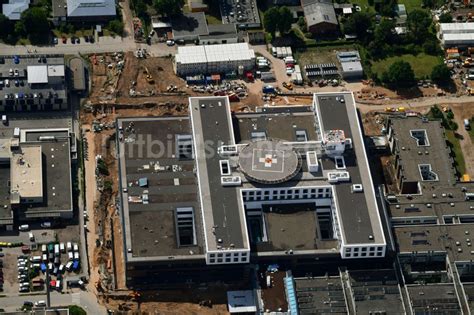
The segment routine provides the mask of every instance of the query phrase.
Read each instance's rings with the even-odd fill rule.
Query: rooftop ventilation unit
[[[356,193],[363,192],[363,188],[362,184],[353,184],[351,187],[351,191],[352,193]]]

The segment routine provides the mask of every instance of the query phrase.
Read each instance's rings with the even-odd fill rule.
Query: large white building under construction
[[[177,74],[181,76],[201,74],[219,74],[249,70],[255,66],[255,54],[254,50],[250,49],[247,43],[235,43],[231,44],[192,46],[188,46],[178,47],[178,52],[175,57],[175,70]]]

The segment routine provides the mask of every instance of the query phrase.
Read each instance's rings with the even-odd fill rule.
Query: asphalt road
[[[60,43],[56,45],[39,46],[27,45],[19,45],[13,46],[0,43],[0,50],[2,55],[29,54],[74,54],[86,54],[110,52],[123,51],[134,51],[140,48],[145,48],[154,57],[173,55],[176,53],[176,46],[169,47],[164,43],[160,43],[149,45],[135,43],[131,38],[109,37],[100,37],[100,39],[94,43],[86,43],[82,37],[80,44],[71,44],[68,40],[67,44]]]
[[[51,292],[51,306],[58,306],[79,305],[86,310],[88,314],[106,314],[106,308],[98,303],[96,297],[92,293],[85,291],[78,291],[78,289],[73,293],[65,293]],[[0,305],[7,311],[14,311],[22,306],[25,300],[33,302],[41,300],[46,301],[46,294],[43,295],[28,295],[0,297]]]

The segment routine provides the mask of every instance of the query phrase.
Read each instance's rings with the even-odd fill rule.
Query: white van
[[[67,242],[67,243],[66,247],[68,251],[71,251],[72,249],[72,243],[71,242]]]
[[[7,115],[2,115],[2,122],[5,126],[8,122]]]
[[[55,256],[59,256],[60,254],[60,249],[59,244],[55,244],[54,247],[54,252]]]
[[[64,243],[60,243],[60,251],[63,253],[65,253],[65,244]]]
[[[70,261],[66,264],[66,269],[69,271],[71,271],[73,263],[74,262]]]
[[[73,250],[75,251],[79,251],[78,245],[79,244],[75,243],[73,245]]]
[[[56,283],[56,289],[59,291],[61,291],[61,280],[57,280]]]
[[[74,260],[79,260],[79,252],[75,252],[74,255]]]
[[[48,261],[48,255],[47,254],[43,254],[42,256],[42,260],[45,262]]]
[[[63,273],[65,269],[65,265],[63,264],[62,263],[59,267],[59,272],[62,273]]]
[[[41,256],[32,256],[30,259],[31,262],[41,262],[42,258]]]
[[[74,255],[73,252],[68,252],[68,258],[69,260],[73,260],[74,259]]]
[[[23,224],[25,225],[20,225],[19,227],[19,231],[28,231],[29,229],[29,225],[27,224]]]
[[[43,222],[42,224],[41,222],[41,227],[46,228],[50,228],[51,226],[51,222]]]
[[[35,240],[35,238],[32,232],[29,232],[29,240],[32,242],[36,241]]]
[[[47,253],[47,245],[45,244],[43,244],[41,248],[42,249],[42,253]]]

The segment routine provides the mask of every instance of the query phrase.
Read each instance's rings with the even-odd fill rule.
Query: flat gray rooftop
[[[285,251],[290,249],[294,250],[336,250],[338,244],[336,240],[331,237],[322,237],[322,233],[331,232],[332,226],[331,221],[325,226],[321,225],[318,219],[317,208],[315,204],[308,203],[306,204],[298,204],[264,205],[262,210],[264,214],[265,226],[266,232],[268,238],[268,242],[256,242],[255,230],[257,229],[253,224],[249,224],[249,228],[253,242],[256,243],[257,251],[262,252]],[[306,227],[301,230],[301,226]],[[250,223],[254,221],[249,219]]]
[[[202,222],[200,211],[197,182],[194,172],[194,160],[187,158],[179,158],[176,153],[176,142],[179,135],[191,135],[190,120],[186,117],[161,117],[159,118],[124,118],[117,121],[118,126],[123,129],[119,136],[120,181],[122,189],[126,188],[127,192],[122,191],[126,246],[131,249],[128,259],[140,258],[149,259],[158,256],[166,257],[171,256],[181,256],[190,258],[203,253]],[[179,233],[177,225],[177,208],[193,208],[194,231],[188,229]],[[192,236],[188,234],[194,234],[194,241],[190,241]],[[140,180],[145,180],[146,184],[140,184]]]
[[[432,169],[438,176],[439,181],[434,181],[424,182],[425,190],[429,191],[431,187],[442,186],[448,186],[454,184],[456,180],[455,176],[455,172],[446,142],[443,128],[440,121],[427,121],[423,120],[418,117],[408,117],[404,118],[392,118],[390,121],[398,149],[398,153],[400,157],[399,162],[403,167],[403,171],[404,181],[408,182],[415,181],[422,181],[418,165],[423,164],[431,164]],[[426,135],[420,143],[410,132],[421,131],[415,134]]]
[[[186,13],[182,15],[175,17],[171,19],[171,26],[173,31],[173,35],[176,40],[181,39],[187,39],[196,38],[200,35],[208,35],[209,32],[205,15],[203,12],[195,12],[193,13]]]
[[[26,218],[38,218],[44,216],[60,216],[59,212],[72,212],[72,194],[71,171],[71,152],[69,134],[68,130],[58,131],[39,130],[35,131],[26,132],[25,136],[26,144],[20,145],[41,145],[43,162],[43,183],[44,203],[32,206],[20,205],[19,210]],[[57,140],[49,141],[38,141],[39,136],[55,136]]]
[[[231,145],[235,144],[228,101],[228,97],[214,98],[190,98],[190,108],[193,131],[193,135],[198,177],[200,188],[200,193],[207,238],[207,249],[216,250],[218,246],[225,248],[230,248],[232,243],[235,249],[249,248],[242,198],[236,187],[222,187],[221,182],[220,157],[217,153],[219,147],[223,145]]]
[[[253,140],[252,135],[259,133],[264,133],[267,138],[292,142],[297,141],[301,141],[298,135],[303,133],[306,137],[307,141],[314,141],[319,140],[319,136],[316,134],[316,130],[314,112],[310,111],[310,106],[305,106],[308,111],[304,112],[297,110],[303,107],[296,107],[296,111],[290,107],[280,107],[264,108],[265,111],[258,113],[241,113],[233,115],[233,121],[236,143],[245,143]]]
[[[0,191],[0,220],[5,219],[13,219],[13,215],[10,202],[10,189],[9,185],[10,177],[10,167],[7,165],[0,165],[0,184],[1,182]]]
[[[463,283],[463,287],[465,292],[469,307],[470,311],[473,312],[474,310],[474,283]]]
[[[386,314],[405,314],[397,279],[394,270],[384,270],[374,270],[352,271],[349,272],[351,287],[356,308],[357,314],[368,314],[376,312],[386,312]]]
[[[427,314],[436,313],[441,310],[445,312],[444,314],[462,314],[460,304],[457,297],[454,285],[451,283],[444,283],[440,284],[416,285],[406,286],[411,300],[413,310],[415,314]]]
[[[330,277],[300,278],[295,278],[295,287],[298,303],[298,307],[300,314],[313,314],[317,311],[318,314],[335,314],[337,315],[348,314],[348,310],[345,299],[341,278],[338,276],[332,276]]]
[[[343,155],[345,161],[346,169],[349,173],[351,178],[349,182],[334,184],[341,219],[340,223],[343,235],[347,244],[356,243],[385,243],[377,205],[375,198],[375,193],[368,164],[362,133],[358,116],[354,106],[351,94],[344,94],[318,94],[316,98],[317,113],[321,123],[321,129],[322,133],[331,130],[343,130],[346,138],[351,138],[353,149],[346,149]],[[362,184],[363,188],[363,193],[351,193],[351,184]],[[331,160],[327,159],[322,163],[335,163]],[[344,104],[339,101],[342,97],[344,97]],[[369,239],[369,235],[373,235],[373,239]]]
[[[433,251],[438,252],[446,252],[450,257],[450,261],[469,261],[474,259],[474,252],[472,251],[471,242],[473,238],[474,224],[459,224],[455,225],[435,225],[394,227],[394,233],[399,253],[410,254],[414,251],[421,252]]]

